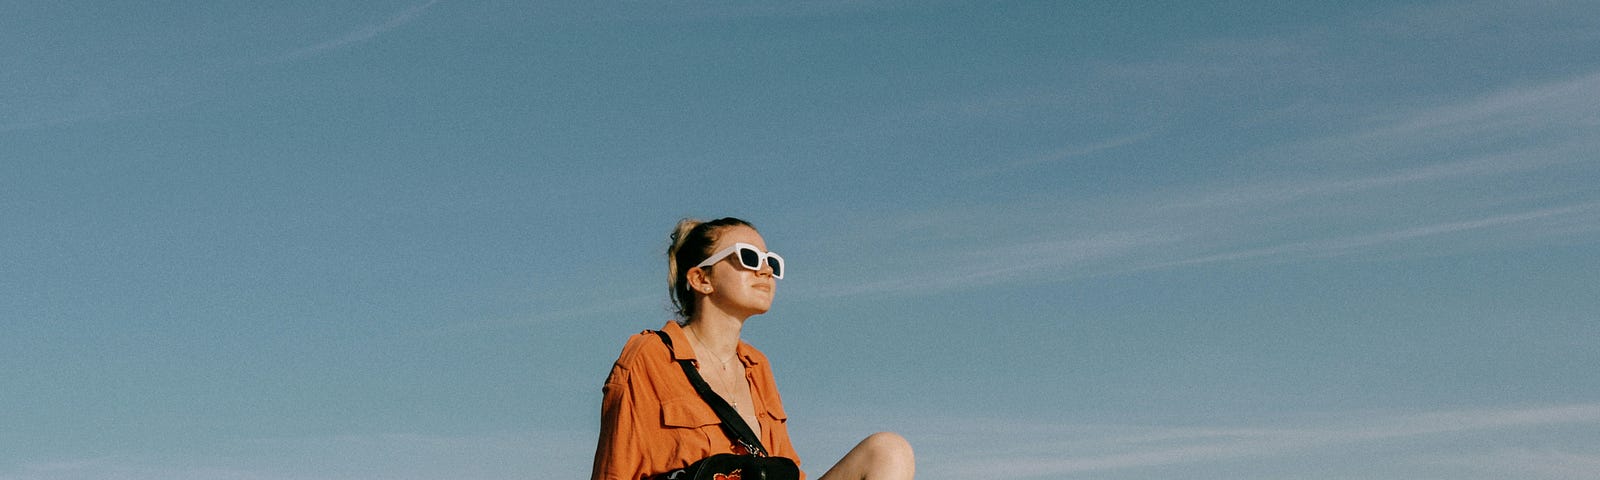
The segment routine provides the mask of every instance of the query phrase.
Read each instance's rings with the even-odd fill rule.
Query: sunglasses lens
[[[774,277],[783,277],[783,267],[782,262],[778,257],[768,256],[767,259],[767,263],[771,268]]]
[[[741,264],[745,267],[752,270],[759,270],[761,265],[762,257],[761,253],[753,249],[745,248],[741,248],[738,253],[740,258]]]

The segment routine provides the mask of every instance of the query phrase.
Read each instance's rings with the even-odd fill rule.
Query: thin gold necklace
[[[693,344],[697,344],[704,349],[707,355],[715,359],[717,357],[711,350],[698,340],[698,335],[689,329],[684,329]],[[734,354],[720,360],[722,371],[727,373],[728,364],[733,358],[737,356],[737,345]],[[725,398],[736,411],[739,407],[739,405],[734,397],[734,391],[730,388],[728,398]],[[722,381],[723,385],[728,385],[728,382]]]
[[[737,345],[733,354],[719,359],[716,354],[712,352],[710,348],[706,347],[704,343],[698,340],[698,335],[691,330],[685,329],[685,331],[689,333],[691,341],[703,348],[706,353],[714,359],[719,360],[722,370],[726,371],[729,363],[733,358],[737,356]]]

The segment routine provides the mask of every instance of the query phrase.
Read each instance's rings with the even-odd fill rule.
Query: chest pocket
[[[712,425],[719,425],[720,421],[713,410],[700,397],[687,397],[663,401],[662,406],[662,420],[665,427],[672,428],[695,428]]]

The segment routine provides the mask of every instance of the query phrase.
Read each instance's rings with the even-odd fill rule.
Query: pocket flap
[[[684,427],[695,428],[710,425],[720,424],[719,420],[712,409],[700,398],[694,397],[662,401],[662,417],[664,425],[668,427]]]
[[[787,415],[782,406],[781,403],[774,402],[770,402],[767,409],[766,414],[770,417],[780,422],[786,422],[787,418]]]

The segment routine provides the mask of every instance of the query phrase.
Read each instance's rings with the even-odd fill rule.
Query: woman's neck
[[[685,327],[705,347],[712,350],[711,354],[720,355],[732,355],[736,350],[739,343],[744,319],[726,315],[721,315],[716,312],[703,312],[694,317]]]

